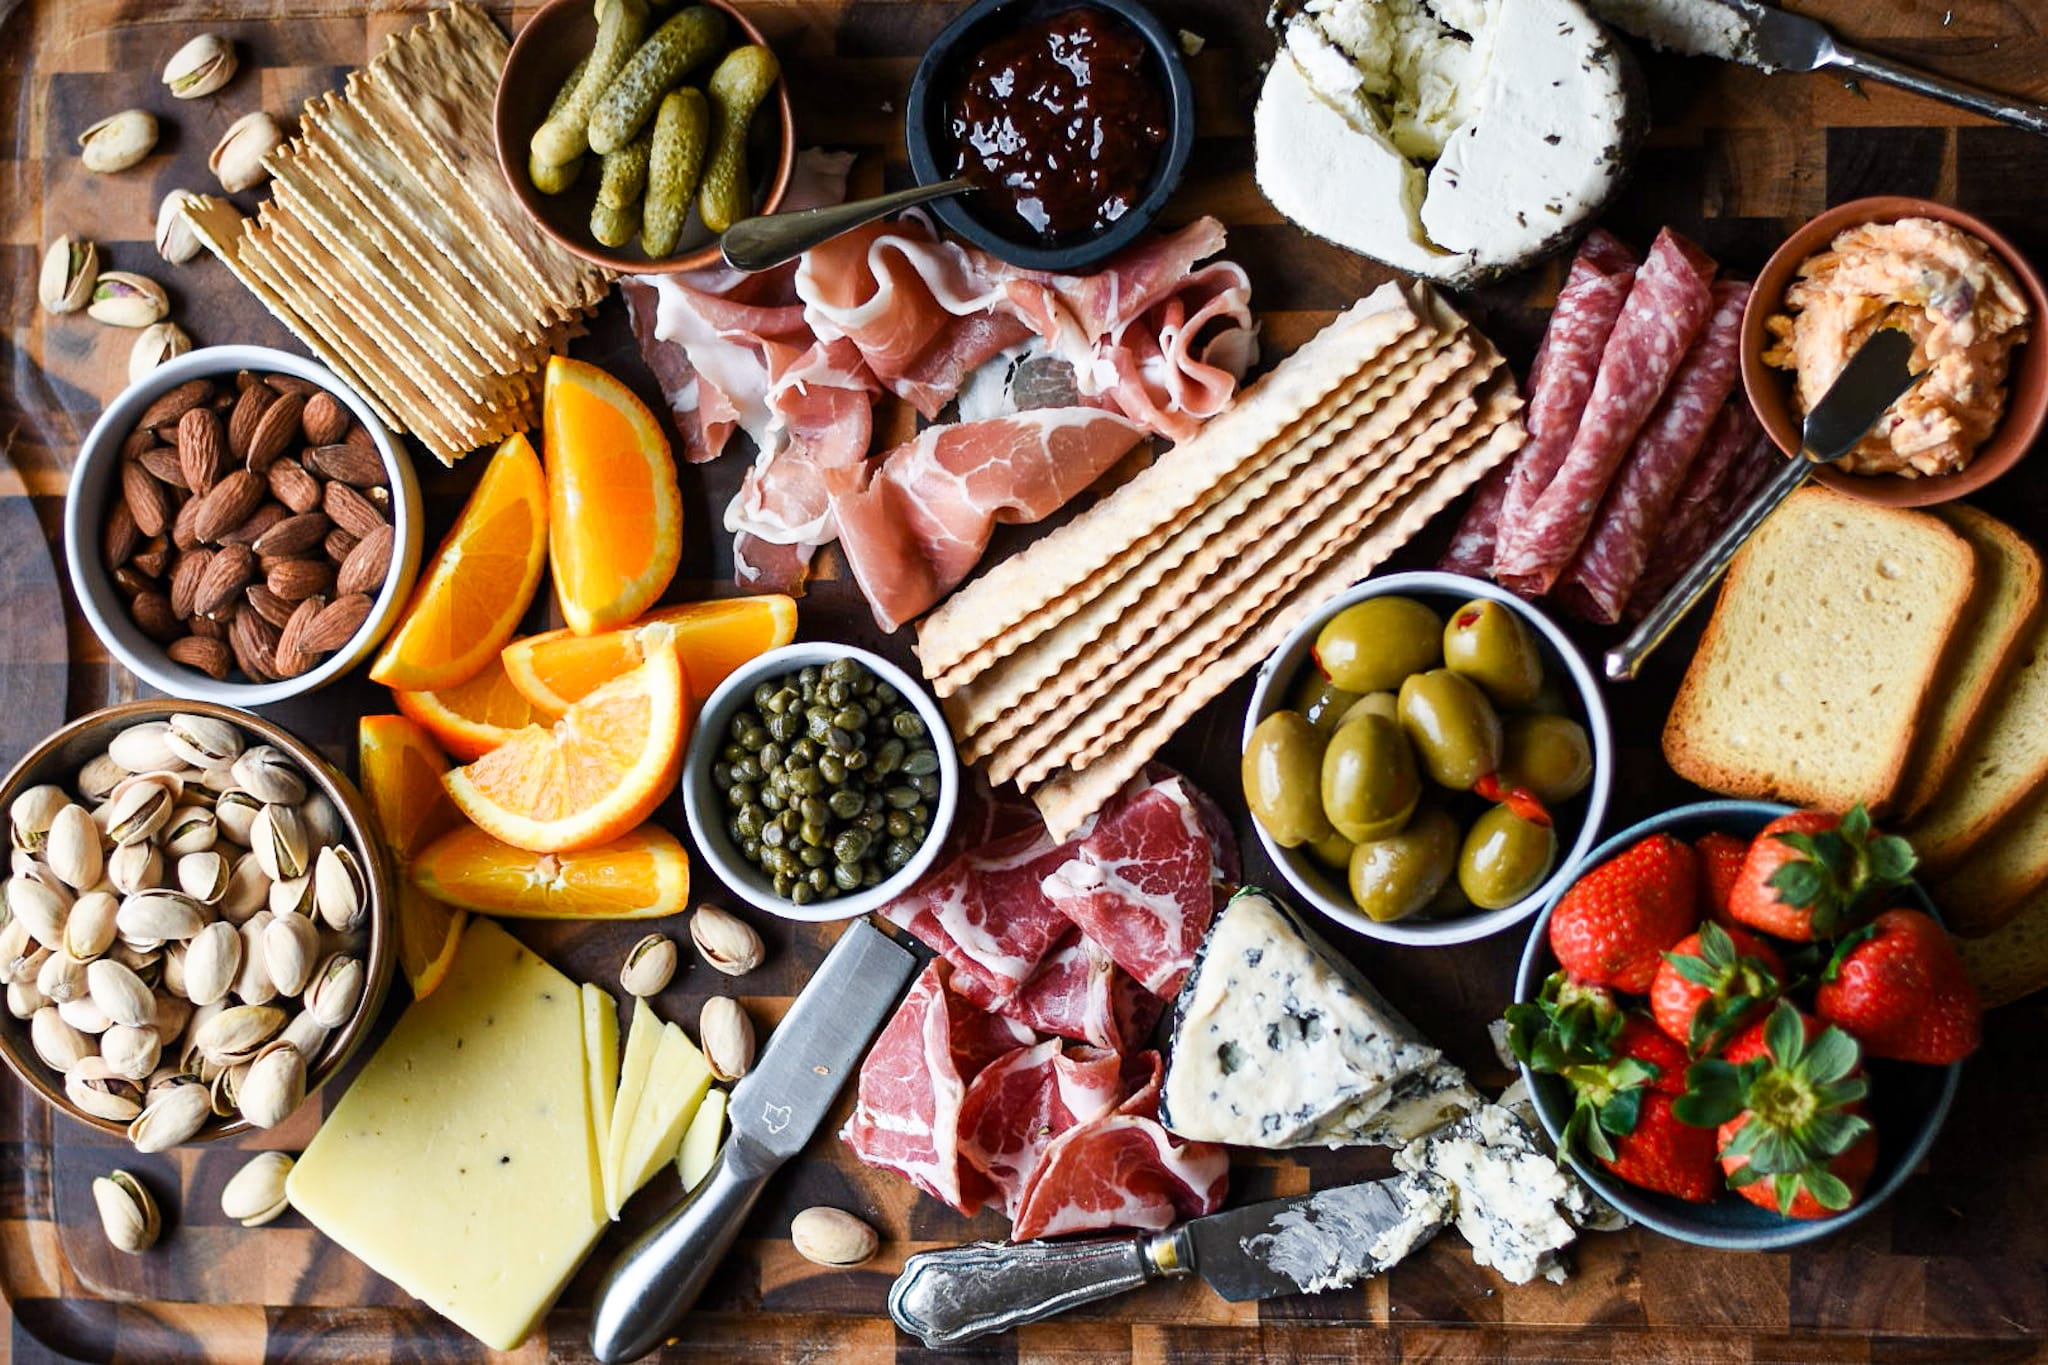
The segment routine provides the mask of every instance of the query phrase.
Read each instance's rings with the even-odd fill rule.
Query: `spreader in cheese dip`
[[[2012,349],[2029,336],[2029,307],[2016,281],[1983,241],[1951,224],[1921,217],[1851,227],[1836,236],[1826,250],[1804,261],[1785,297],[1785,310],[1765,322],[1772,341],[1764,362],[1795,372],[1797,407],[1810,412],[1864,341],[1880,327],[1899,327],[1915,341],[1912,369],[1926,372],[1838,466],[1850,473],[1918,477],[1951,474],[1964,468],[2003,416]]]

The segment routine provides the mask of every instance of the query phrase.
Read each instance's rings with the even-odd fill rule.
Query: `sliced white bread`
[[[1840,811],[1860,802],[1881,816],[1898,796],[1932,683],[1975,584],[1977,558],[1967,542],[1932,515],[1862,502],[1819,486],[1798,490],[1759,528],[1731,565],[1716,608],[1663,730],[1664,756],[1678,774],[1716,792]]]
[[[1981,937],[1957,936],[1954,941],[1965,970],[1987,1009],[2018,1000],[2048,986],[2048,897],[2038,896],[2027,903],[2022,910],[1997,929]]]
[[[2008,817],[1970,851],[1969,856],[1929,888],[1946,921],[1957,933],[1982,935],[1995,930],[2013,918],[2037,893],[2048,887],[2048,785],[2043,785],[2022,799]]]
[[[2012,528],[1988,514],[1963,504],[1950,504],[1933,511],[1970,543],[1977,556],[1978,582],[1965,618],[1929,700],[1930,712],[1908,767],[1906,794],[1897,804],[1900,818],[1910,818],[1927,808],[1954,769],[1970,736],[1989,710],[1986,704],[2042,603],[2043,565],[2040,553]]]

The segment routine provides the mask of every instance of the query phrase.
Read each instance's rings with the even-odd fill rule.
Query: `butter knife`
[[[1852,451],[1883,413],[1921,377],[1910,367],[1915,343],[1907,333],[1888,326],[1866,340],[1803,422],[1801,454],[1788,459],[1623,641],[1603,657],[1606,676],[1619,682],[1633,679],[1649,655],[1724,573],[1736,552],[1777,506],[1808,480],[1815,465],[1836,460]]]

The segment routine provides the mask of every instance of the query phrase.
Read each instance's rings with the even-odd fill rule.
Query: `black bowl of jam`
[[[933,203],[933,212],[955,233],[1009,263],[1027,269],[1070,271],[1092,264],[1135,240],[1157,216],[1182,176],[1194,138],[1193,94],[1176,36],[1140,0],[977,0],[948,24],[924,55],[909,88],[905,138],[913,174],[920,184],[961,176],[976,182],[977,190]]]

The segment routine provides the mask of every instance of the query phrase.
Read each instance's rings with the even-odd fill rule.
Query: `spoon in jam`
[[[882,216],[977,188],[975,183],[965,178],[955,178],[866,199],[831,206],[748,218],[732,225],[720,238],[721,254],[729,267],[747,273],[762,271],[784,263],[829,240]]]

